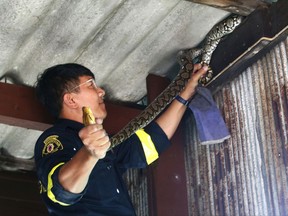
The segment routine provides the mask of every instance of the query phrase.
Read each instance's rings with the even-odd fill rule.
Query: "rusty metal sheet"
[[[220,144],[205,146],[201,146],[198,141],[196,129],[191,124],[192,115],[187,121],[186,169],[188,190],[189,215],[287,215],[288,209],[288,103],[288,39],[286,38],[278,44],[268,53],[215,93],[214,98],[220,110],[231,133],[231,138]]]

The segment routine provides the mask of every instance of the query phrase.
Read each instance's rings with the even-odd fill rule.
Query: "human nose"
[[[99,97],[103,98],[105,95],[105,90],[99,87],[97,88],[97,92],[99,96]]]

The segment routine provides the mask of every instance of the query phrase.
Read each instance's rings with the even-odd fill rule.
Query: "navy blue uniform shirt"
[[[123,179],[122,174],[129,168],[143,168],[147,166],[147,158],[153,149],[158,155],[171,144],[166,135],[158,125],[154,121],[149,125],[138,133],[134,134],[128,139],[108,152],[104,159],[99,160],[93,169],[86,187],[82,193],[76,194],[66,191],[60,184],[58,180],[58,173],[61,166],[68,162],[83,145],[83,144],[77,133],[85,126],[83,124],[73,121],[65,119],[59,119],[54,126],[46,130],[38,139],[35,148],[35,158],[37,173],[40,185],[40,192],[46,205],[50,215],[67,215],[72,216],[91,215],[96,216],[100,215],[117,216],[134,216],[135,212]],[[150,146],[147,151],[147,141]]]

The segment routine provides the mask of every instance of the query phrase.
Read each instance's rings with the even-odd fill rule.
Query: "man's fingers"
[[[194,76],[196,80],[198,80],[204,75],[207,73],[208,67],[209,66],[205,65],[204,66],[198,69],[193,75]]]
[[[96,133],[91,133],[90,135],[85,138],[82,139],[82,141],[87,148],[92,149],[96,149],[100,147],[108,145],[107,149],[110,145],[110,141],[109,137],[104,129],[102,129],[95,132]]]
[[[196,63],[198,64],[194,64],[193,73],[194,71],[194,73],[198,71],[202,66],[200,63]]]
[[[88,133],[94,133],[98,131],[103,129],[103,125],[99,124],[95,124],[87,126]]]
[[[110,141],[109,137],[107,136],[105,137],[104,137],[100,140],[99,141],[99,145],[100,147],[104,147],[105,149],[105,147],[109,148],[111,144]]]
[[[97,134],[98,132],[97,136],[98,140],[102,142],[108,142],[109,141],[109,137],[106,132],[106,131],[102,129],[103,130],[98,131]]]
[[[199,70],[199,73],[203,75],[204,74],[208,71],[208,67],[209,66],[205,65]]]
[[[97,132],[98,131],[103,129],[103,125],[97,124],[91,124],[93,125],[89,125],[81,129],[79,133],[79,136],[82,140],[85,137],[89,136],[89,135]]]
[[[97,146],[93,145],[90,145],[86,146],[86,147],[91,154],[99,159],[100,159],[104,158],[111,144],[109,140],[109,138],[107,142],[103,141],[103,143],[99,144],[99,141]]]
[[[197,73],[202,70],[206,70],[207,72],[208,68],[208,65],[205,64],[203,65],[199,63],[194,65],[193,73]]]

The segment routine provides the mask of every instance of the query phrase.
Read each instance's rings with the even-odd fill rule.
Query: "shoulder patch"
[[[48,137],[44,140],[44,147],[42,151],[42,157],[49,154],[57,152],[58,150],[62,150],[63,149],[63,145],[62,144],[59,140],[58,137],[60,137],[56,135],[52,135]]]

